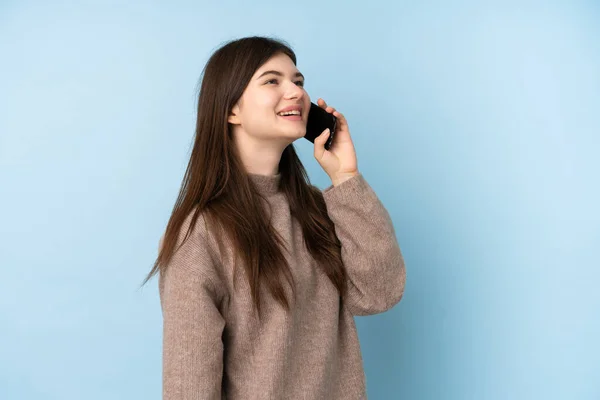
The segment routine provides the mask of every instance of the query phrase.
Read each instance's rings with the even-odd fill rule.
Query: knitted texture
[[[338,291],[305,248],[300,224],[290,215],[289,205],[284,194],[278,191],[279,175],[248,175],[266,197],[273,227],[283,236],[290,253],[284,251],[296,285],[296,301],[288,294],[292,308],[289,314],[272,298],[267,290],[261,289],[262,320],[255,319],[250,291],[245,274],[236,274],[234,287],[232,246],[226,243],[224,254],[220,253],[218,244],[201,217],[191,235],[173,257],[165,274],[159,275],[159,289],[163,318],[163,400],[219,399],[240,400],[270,399],[339,400],[366,399],[366,384],[362,357],[354,317],[377,314],[388,310],[400,301],[404,291],[406,275],[403,259],[390,216],[362,174],[322,190],[329,214],[342,245],[342,258],[348,277],[348,297],[342,304]],[[180,235],[180,241],[191,222],[188,216]]]

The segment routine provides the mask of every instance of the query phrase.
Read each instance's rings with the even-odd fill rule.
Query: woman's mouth
[[[277,115],[280,117],[287,120],[292,121],[301,121],[302,119],[301,115]]]
[[[291,111],[289,112],[283,112],[276,114],[280,117],[287,120],[294,121],[301,121],[302,117],[299,111]]]

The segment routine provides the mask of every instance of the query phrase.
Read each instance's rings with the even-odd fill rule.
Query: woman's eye
[[[302,87],[304,86],[304,82],[302,81],[296,81],[295,84]],[[266,82],[264,83],[268,84],[272,82],[277,82],[277,79],[272,79]]]

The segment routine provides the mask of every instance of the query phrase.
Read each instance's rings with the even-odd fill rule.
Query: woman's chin
[[[288,130],[282,135],[293,140],[304,137],[306,133],[306,129],[299,129],[295,130]]]

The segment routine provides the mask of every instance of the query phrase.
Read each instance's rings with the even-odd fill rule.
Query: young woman
[[[405,267],[390,216],[357,167],[357,159],[345,116],[319,98],[318,105],[339,118],[331,150],[325,150],[327,130],[314,141],[314,156],[333,183],[323,191],[312,185],[292,143],[304,136],[311,101],[304,88],[304,77],[296,67],[296,55],[284,42],[264,37],[248,37],[226,43],[211,56],[204,70],[199,99],[194,145],[179,195],[160,243],[158,257],[145,282],[159,272],[159,289],[163,319],[163,399],[366,399],[366,388],[361,353],[353,316],[385,312],[400,301],[405,287]]]

